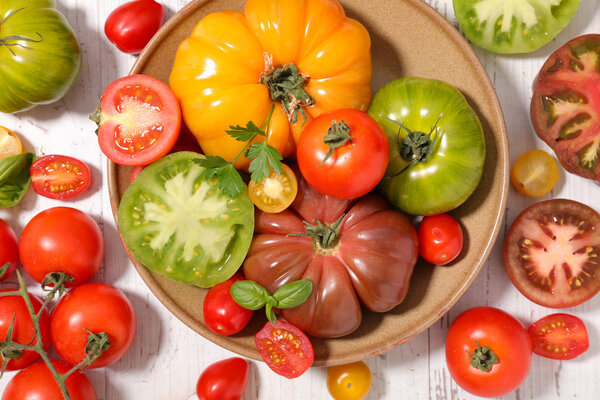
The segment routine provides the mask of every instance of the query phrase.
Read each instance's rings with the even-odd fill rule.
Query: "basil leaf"
[[[246,280],[241,281],[237,281],[231,286],[230,292],[233,299],[241,306],[248,309],[253,310],[259,309],[265,305],[267,299],[270,295],[267,290],[254,281]]]
[[[313,287],[312,281],[309,279],[304,279],[292,282],[291,282],[280,287],[273,295],[278,302],[277,307],[281,309],[287,309],[296,307],[304,303],[312,293]]]
[[[271,306],[272,305],[267,304],[266,308],[266,312],[267,318],[271,323],[275,324],[277,321],[277,317],[274,311]]]
[[[17,204],[26,192],[31,179],[30,172],[30,168],[36,157],[33,153],[23,153],[0,160],[0,207],[11,207]]]

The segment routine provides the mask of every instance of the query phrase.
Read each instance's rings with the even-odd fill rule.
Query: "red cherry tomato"
[[[105,24],[105,33],[107,37],[117,48],[123,52],[131,54],[137,54],[141,52],[146,45],[162,25],[164,21],[165,10],[162,5],[153,0],[135,0],[124,4],[115,9],[108,17]]]
[[[203,314],[206,325],[211,331],[224,336],[236,334],[244,328],[252,317],[253,311],[242,307],[232,299],[230,291],[234,282],[245,279],[240,276],[234,276],[226,281],[212,287],[208,292],[203,303]]]
[[[268,321],[265,325],[255,336],[254,341],[261,356],[265,362],[274,372],[287,378],[295,378],[300,376],[313,364],[314,358],[314,353],[312,345],[309,339],[299,328],[294,325],[284,321],[279,320],[274,324]]]
[[[460,226],[456,220],[448,214],[437,214],[439,215],[428,216],[424,217],[418,228],[419,246],[419,251],[422,258],[431,263],[437,265],[444,265],[454,260],[461,252],[463,245],[463,234]]]
[[[239,357],[235,357],[219,361],[207,367],[200,376],[197,382],[196,389],[199,400],[239,400],[243,396],[247,383],[249,372],[249,365],[247,361]]]
[[[37,194],[53,199],[67,199],[78,195],[84,191],[89,187],[91,180],[91,176],[88,166],[80,160],[71,157],[59,155],[47,155],[36,160],[30,167],[31,180],[33,189]]]
[[[134,340],[137,328],[137,320],[135,310],[127,298],[119,289],[105,283],[95,282],[80,285],[70,290],[59,302],[54,309],[51,320],[51,336],[52,342],[58,354],[67,361],[73,364],[77,364],[85,358],[85,347],[88,339],[89,331],[93,333],[107,333],[111,346],[87,368],[97,368],[109,365],[117,361],[127,352]]]
[[[98,139],[101,151],[112,161],[118,164],[131,166],[138,165],[147,165],[168,154],[175,144],[179,136],[181,125],[181,113],[178,102],[168,86],[153,77],[138,74],[126,76],[111,83],[104,91],[101,100],[99,113],[94,116],[94,120],[98,123]]]
[[[26,304],[22,297],[17,295],[11,296],[0,297],[0,341],[6,340],[9,326],[14,318],[12,341],[22,344],[34,344],[38,341],[35,338],[34,326]],[[31,364],[39,359],[40,355],[34,351],[23,351],[19,358],[10,360],[7,365],[7,370],[19,370]],[[46,351],[50,346],[50,316],[48,310],[45,308],[39,320],[42,342]],[[36,296],[28,295],[31,301],[35,312],[38,313],[43,303]],[[0,292],[7,292],[12,291],[11,289],[0,289]],[[0,355],[0,364],[3,358]]]
[[[68,282],[66,286],[74,286],[87,281],[93,277],[101,266],[104,254],[104,240],[100,229],[94,220],[88,215],[76,209],[68,207],[55,207],[43,211],[36,215],[26,226],[22,233],[19,245],[19,254],[24,268],[31,277],[38,282],[42,281],[49,272],[63,272],[74,277],[74,282]]]
[[[524,328],[519,321],[504,311],[489,307],[477,307],[468,310],[457,317],[450,327],[446,340],[446,361],[450,374],[457,384],[470,393],[482,397],[499,397],[510,393],[517,389],[529,374],[532,354],[532,347],[528,332]],[[477,367],[476,360],[481,360],[478,364],[481,368]]]
[[[587,331],[585,325],[581,319],[569,314],[557,313],[545,317],[539,320],[530,326],[528,330],[533,344],[533,351],[539,355],[548,358],[562,360],[568,360],[576,357],[589,349],[589,340]]]
[[[300,170],[307,182],[321,193],[340,199],[350,199],[357,198],[371,191],[381,180],[386,170],[389,159],[389,144],[386,134],[376,121],[366,113],[355,109],[341,109],[325,113],[309,122],[302,133],[298,142],[297,151],[297,158]],[[336,148],[326,142],[325,135],[333,135],[343,144]]]
[[[0,277],[0,281],[5,280],[10,277],[15,270],[19,260],[17,236],[12,228],[4,220],[0,219],[0,268],[9,263],[8,267],[4,274]]]
[[[57,383],[45,363],[41,361],[30,366],[16,374],[7,385],[2,395],[2,400],[32,399],[59,400],[64,398]],[[97,396],[94,388],[89,378],[80,370],[78,370],[70,375],[66,380],[66,386],[72,400],[96,400]],[[51,360],[52,364],[59,373],[65,373],[70,370],[72,366],[60,360]]]

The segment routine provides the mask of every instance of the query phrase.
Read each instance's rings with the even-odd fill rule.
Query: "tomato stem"
[[[482,346],[476,341],[477,348],[474,350],[472,355],[467,352],[467,356],[469,357],[472,366],[484,372],[488,372],[492,367],[495,364],[499,363],[498,358],[490,348],[486,346]]]
[[[304,236],[311,237],[317,248],[323,250],[330,250],[336,247],[339,240],[339,228],[344,219],[347,214],[342,214],[334,223],[330,225],[322,223],[319,219],[315,219],[315,223],[314,225],[306,221],[303,221],[305,225],[305,232],[297,234],[289,234],[289,236]]]
[[[336,149],[345,145],[349,142],[353,144],[352,138],[350,135],[350,128],[342,119],[338,124],[337,121],[332,121],[332,125],[328,129],[327,133],[324,137],[324,142],[329,148],[329,150],[321,162],[318,166],[320,166],[333,154]]]

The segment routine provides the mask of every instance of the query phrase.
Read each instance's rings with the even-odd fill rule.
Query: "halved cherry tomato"
[[[546,152],[538,149],[534,149],[521,155],[514,164],[512,169],[511,178],[512,182],[517,190],[525,195],[537,197],[542,196],[550,192],[557,183],[559,174],[557,165],[553,158]]]
[[[167,85],[152,77],[144,75],[131,75],[119,79],[111,83],[105,90],[101,99],[99,112],[92,117],[98,124],[98,138],[101,150],[109,159],[118,164],[125,165],[147,165],[166,155],[174,145],[178,138],[181,126],[181,114],[178,102]]]
[[[47,155],[36,160],[30,167],[30,171],[32,182],[32,187],[37,194],[53,199],[67,199],[78,195],[84,191],[89,187],[91,181],[91,177],[89,169],[87,165],[81,161],[72,157],[60,155]]]
[[[435,265],[444,265],[454,260],[461,252],[463,245],[463,234],[460,226],[456,220],[448,214],[443,213],[436,215],[424,217],[418,228],[419,246],[419,252],[422,258]]]
[[[251,180],[248,189],[250,198],[254,205],[264,212],[271,213],[277,213],[282,211],[289,207],[294,200],[297,194],[298,186],[297,180],[293,171],[286,165],[282,163],[282,175],[272,171],[269,176],[259,183],[255,183]]]
[[[232,297],[230,291],[234,282],[245,279],[239,275],[235,275],[226,281],[213,286],[208,292],[203,302],[203,314],[206,325],[210,330],[220,335],[226,336],[235,334],[239,332],[247,325],[253,314],[253,311],[240,306]]]
[[[287,378],[295,378],[300,376],[313,364],[314,358],[314,353],[312,345],[309,339],[299,328],[294,325],[284,321],[279,320],[274,324],[268,321],[265,325],[255,336],[254,341],[261,356],[265,362],[274,372]]]
[[[589,340],[587,331],[585,325],[580,318],[568,314],[558,313],[549,315],[537,321],[529,327],[528,331],[533,345],[533,352],[541,356],[552,359],[567,360],[574,358],[586,351],[589,347]]]
[[[335,400],[361,400],[369,393],[371,386],[372,378],[371,373],[367,365],[363,361],[353,363],[330,367],[327,374],[327,387],[330,394]]]
[[[22,146],[21,142],[17,136],[10,130],[4,127],[0,126],[0,159],[2,159],[22,153]]]
[[[201,374],[197,382],[196,389],[197,395],[199,400],[240,400],[243,395],[246,388],[249,372],[249,365],[247,361],[239,357],[233,357],[216,362],[208,366]]]

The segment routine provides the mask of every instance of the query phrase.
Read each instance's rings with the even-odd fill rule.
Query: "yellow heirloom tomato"
[[[284,156],[294,155],[295,145],[305,124],[313,118],[327,111],[340,108],[367,109],[371,96],[371,79],[372,71],[369,33],[359,22],[346,17],[344,10],[336,0],[247,0],[244,12],[230,10],[208,14],[196,26],[191,35],[179,45],[169,80],[170,85],[180,102],[185,123],[196,137],[204,152],[231,160],[240,152],[245,143],[236,141],[225,132],[232,125],[244,126],[250,121],[261,128],[274,104],[274,111],[267,134],[267,142],[279,150]],[[236,168],[247,168],[249,160],[243,156],[235,161]]]

